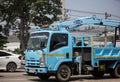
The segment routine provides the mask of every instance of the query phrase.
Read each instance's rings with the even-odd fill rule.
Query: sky
[[[70,17],[72,18],[76,18],[78,16],[89,16],[96,15],[96,16],[104,18],[106,16],[104,14],[106,12],[109,14],[111,14],[111,17],[108,18],[113,19],[115,19],[120,20],[120,0],[65,0],[65,8],[68,9],[73,9],[71,11],[67,12]],[[93,14],[83,13],[83,11],[87,11],[88,12],[89,11],[90,12],[103,13],[103,14]],[[80,10],[76,12],[77,11],[72,11],[75,10]]]

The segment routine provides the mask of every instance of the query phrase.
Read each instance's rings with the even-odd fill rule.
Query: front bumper
[[[36,73],[34,74],[41,73],[47,73],[48,71],[48,69],[46,67],[42,68],[29,67],[25,67],[25,71],[28,73]]]

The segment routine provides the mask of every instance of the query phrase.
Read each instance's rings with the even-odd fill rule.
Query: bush
[[[18,48],[17,48],[12,52],[16,54],[21,54],[21,50]]]

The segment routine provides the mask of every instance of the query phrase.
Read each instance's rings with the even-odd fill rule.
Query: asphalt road
[[[58,81],[54,78],[56,77],[50,77],[50,79],[46,81],[42,81],[35,75],[29,75],[25,73],[23,69],[18,69],[16,72],[12,72],[0,71],[0,82],[56,82]],[[80,76],[75,76],[71,77],[70,81],[68,82],[120,82],[120,78],[116,79],[118,78],[112,78],[108,75],[106,75],[102,78],[94,78],[93,76],[89,75],[78,75]]]

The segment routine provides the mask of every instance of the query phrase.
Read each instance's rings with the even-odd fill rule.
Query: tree
[[[1,22],[4,21],[6,21],[6,29],[17,29],[17,30],[19,33],[20,47],[22,51],[26,48],[26,44],[28,39],[29,33],[28,31],[30,27],[30,24],[33,23],[40,26],[45,23],[50,24],[54,22],[55,21],[59,20],[59,16],[61,15],[61,1],[59,0],[0,0],[0,12]]]
[[[0,49],[3,49],[4,45],[4,44],[8,42],[7,39],[7,38],[4,34],[3,36],[2,29],[3,31],[1,24],[0,27]]]

